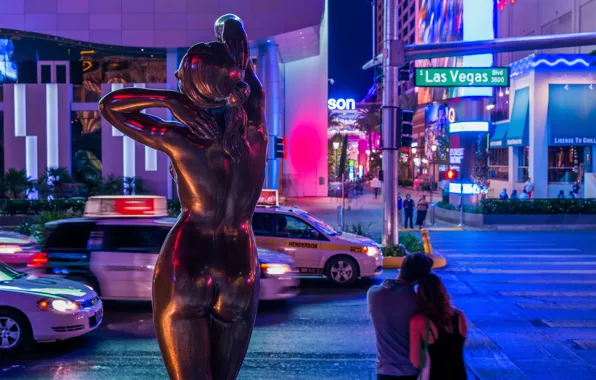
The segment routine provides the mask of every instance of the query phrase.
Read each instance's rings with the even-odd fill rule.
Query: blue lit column
[[[258,55],[257,66],[258,76],[263,85],[265,93],[267,127],[270,141],[270,146],[266,171],[266,176],[264,188],[271,189],[278,189],[280,177],[280,164],[279,159],[275,159],[273,147],[274,136],[281,137],[283,133],[281,123],[281,96],[282,92],[281,87],[280,65],[278,47],[275,43],[268,41],[268,42],[258,46]]]

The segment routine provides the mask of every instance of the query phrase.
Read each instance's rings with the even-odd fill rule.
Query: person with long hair
[[[242,21],[234,15],[226,15],[217,20],[215,31],[219,42],[193,45],[182,60],[176,74],[181,92],[132,88],[125,88],[106,95],[100,102],[100,112],[108,122],[130,138],[168,155],[171,161],[170,172],[176,183],[182,208],[180,216],[165,241],[156,264],[153,281],[153,311],[156,334],[169,377],[174,380],[199,379],[236,379],[246,353],[255,321],[259,294],[259,269],[256,246],[251,221],[264,181],[268,137],[265,126],[263,89],[254,71],[248,48],[248,41]],[[143,111],[153,108],[167,108],[176,120],[164,121]]]
[[[417,304],[418,312],[412,318],[410,322],[410,362],[424,374],[428,371],[428,380],[467,380],[467,375],[464,362],[463,352],[467,333],[466,317],[463,312],[454,308],[451,303],[450,297],[441,279],[436,275],[431,273],[419,280],[417,295]]]
[[[424,226],[425,220],[429,206],[429,204],[427,200],[425,195],[422,195],[417,204],[417,220],[416,224],[421,230]]]

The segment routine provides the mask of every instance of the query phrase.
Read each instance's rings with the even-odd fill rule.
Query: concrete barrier
[[[424,253],[427,255],[432,257],[433,261],[433,269],[439,269],[445,267],[447,264],[446,258],[441,254],[437,251],[433,250],[430,238],[429,231],[425,229],[421,230],[421,235],[424,246]],[[384,261],[383,266],[386,269],[400,269],[402,264],[405,257],[384,257]]]

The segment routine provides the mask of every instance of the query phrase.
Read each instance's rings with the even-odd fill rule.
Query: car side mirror
[[[314,229],[313,229],[311,230],[310,231],[310,238],[313,240],[318,240],[322,237],[321,236],[320,232]]]

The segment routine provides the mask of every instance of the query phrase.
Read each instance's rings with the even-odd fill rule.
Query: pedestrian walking
[[[380,181],[378,177],[374,177],[371,182],[371,186],[374,192],[374,198],[377,199],[378,197],[381,186],[381,185]]]
[[[532,198],[533,191],[534,189],[534,185],[530,178],[528,178],[528,180],[524,183],[524,187],[523,190],[525,190],[528,195],[529,198]]]
[[[383,281],[381,285],[371,287],[367,294],[367,303],[375,331],[377,352],[377,379],[393,379],[416,380],[418,376],[418,371],[410,361],[411,356],[409,351],[411,346],[409,339],[410,321],[417,311],[417,302],[414,287],[419,279],[429,274],[433,263],[430,257],[422,253],[408,254],[402,263],[397,279],[388,279]]]
[[[416,225],[421,229],[423,228],[428,209],[429,205],[425,195],[422,195],[417,204],[417,220]]]
[[[572,187],[572,193],[573,191],[574,198],[581,198],[580,193],[581,187],[580,182],[579,180],[575,182]]]
[[[401,225],[402,218],[403,202],[399,192],[398,193],[398,225]]]
[[[409,222],[409,228],[413,229],[413,217],[414,209],[415,205],[413,199],[411,199],[411,195],[407,193],[405,201],[403,203],[404,214],[405,214],[404,228],[408,228],[408,220]]]
[[[417,176],[413,181],[413,185],[416,196],[418,196],[420,195],[421,187],[421,181],[419,177]]]
[[[422,377],[431,380],[466,380],[467,376],[464,359],[464,345],[467,334],[467,327],[466,318],[463,312],[454,308],[451,303],[450,298],[440,278],[434,274],[430,274],[419,280],[417,295],[417,302],[418,312],[410,321],[410,359],[413,365],[423,373]]]

